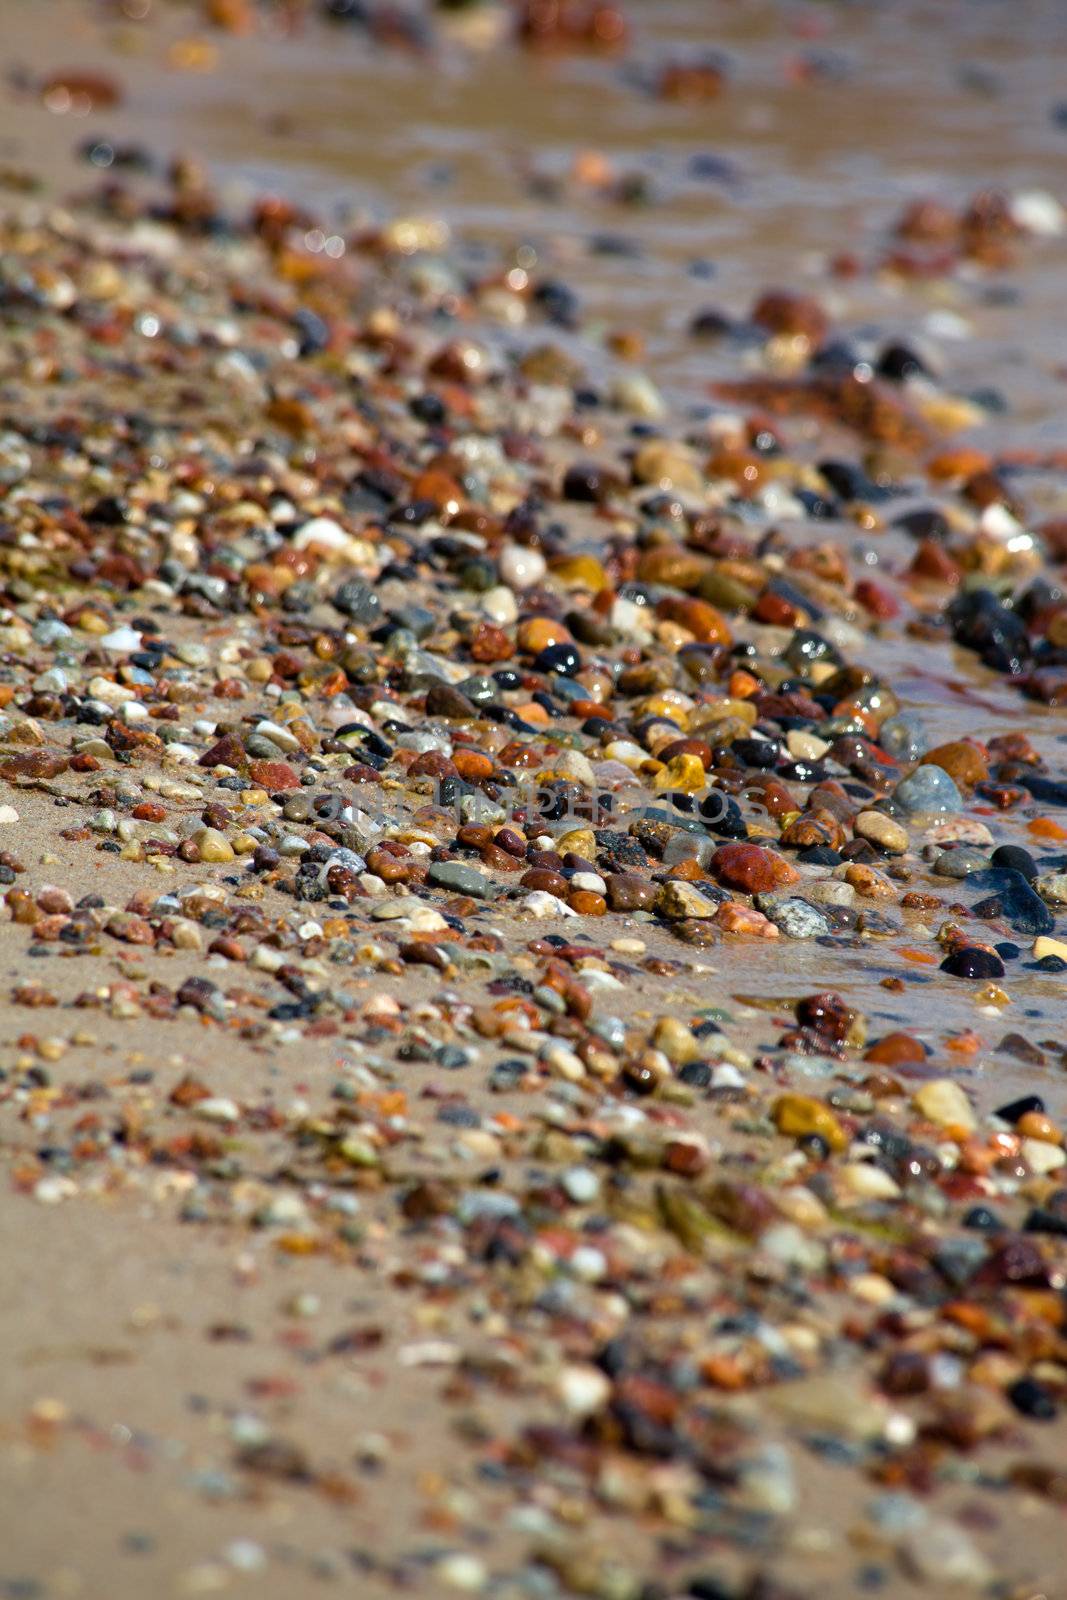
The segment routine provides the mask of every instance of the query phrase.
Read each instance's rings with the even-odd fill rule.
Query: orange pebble
[[[704,877],[704,872],[696,858],[690,857],[678,862],[670,868],[668,875],[672,879],[691,882]]]
[[[598,893],[590,890],[574,890],[568,896],[567,902],[571,909],[580,915],[601,916],[606,914],[607,906],[605,898]]]
[[[734,698],[743,699],[751,698],[762,691],[765,687],[759,680],[749,673],[739,669],[731,674],[728,685],[729,694]]]
[[[864,1061],[890,1066],[902,1063],[924,1062],[926,1053],[920,1041],[903,1031],[895,1031],[884,1036],[869,1047],[864,1054]]]
[[[1067,830],[1063,826],[1048,818],[1033,818],[1027,825],[1028,831],[1037,838],[1061,841],[1067,839]]]
[[[467,782],[478,783],[488,778],[495,768],[491,758],[483,752],[465,747],[456,747],[453,753],[453,763],[462,778]]]
[[[972,448],[960,447],[941,452],[933,457],[927,464],[928,475],[934,479],[944,480],[971,477],[976,473],[989,470],[992,465],[991,458],[983,452]]]
[[[536,702],[530,702],[514,707],[516,713],[528,724],[545,725],[550,721],[549,714],[545,708]]]
[[[733,1391],[742,1390],[747,1386],[748,1380],[747,1374],[737,1358],[728,1354],[716,1354],[705,1357],[701,1364],[701,1373],[706,1382],[717,1388]]]
[[[899,947],[896,953],[904,959],[914,964],[920,964],[933,966],[938,964],[939,957],[930,953],[909,947]]]
[[[571,635],[565,624],[552,618],[537,616],[526,619],[520,623],[517,632],[517,642],[520,650],[532,654],[536,654],[551,645],[571,641]]]
[[[612,181],[613,171],[609,160],[603,153],[595,150],[584,150],[577,153],[572,164],[572,176],[575,183],[592,188],[604,187]]]
[[[657,603],[656,613],[659,618],[676,623],[690,632],[700,642],[730,645],[732,636],[726,621],[718,610],[708,602],[686,596],[669,596]]]
[[[1040,1112],[1033,1111],[1022,1115],[1015,1127],[1020,1136],[1055,1145],[1062,1145],[1064,1137],[1062,1131],[1056,1127],[1046,1115]]]
[[[989,1171],[995,1159],[994,1153],[971,1141],[962,1147],[957,1169],[973,1176],[985,1176]]]

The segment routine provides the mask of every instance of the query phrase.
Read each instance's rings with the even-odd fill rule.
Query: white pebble
[[[122,626],[104,635],[97,641],[98,647],[117,655],[128,654],[141,648],[143,634],[129,626]]]
[[[570,1416],[576,1418],[584,1418],[599,1410],[610,1396],[612,1387],[610,1379],[596,1367],[583,1364],[574,1364],[563,1368],[556,1378],[555,1387],[557,1396]]]
[[[1026,191],[1010,198],[1009,209],[1015,223],[1032,234],[1055,238],[1063,233],[1067,222],[1067,213],[1059,200],[1045,191]]]
[[[233,1100],[221,1097],[211,1096],[197,1102],[193,1108],[196,1115],[205,1120],[221,1123],[236,1123],[240,1117],[240,1109]]]
[[[526,589],[538,583],[546,576],[547,564],[541,552],[531,547],[509,544],[502,548],[498,561],[501,578],[512,589]]]
[[[574,917],[578,914],[562,900],[546,891],[534,891],[520,902],[520,908],[537,918],[560,917]]]
[[[292,541],[294,548],[304,550],[314,543],[329,549],[343,549],[349,544],[350,536],[335,520],[319,516],[308,521],[297,532]]]

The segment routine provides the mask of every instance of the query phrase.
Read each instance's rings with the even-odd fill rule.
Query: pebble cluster
[[[295,1325],[255,1406],[230,1414],[195,1493],[261,1508],[281,1496],[322,1498],[337,1517],[404,1481],[413,1511],[397,1545],[360,1541],[364,1592],[774,1600],[813,1594],[819,1561],[848,1572],[849,1592],[1032,1594],[1018,1518],[1063,1516],[1067,1181],[1063,1126],[1037,1093],[998,1094],[997,1074],[1064,1070],[1067,784],[1047,730],[989,732],[962,695],[956,736],[936,741],[875,661],[884,640],[969,651],[974,683],[1011,680],[1021,708],[1062,703],[1067,682],[1067,599],[1055,576],[1065,524],[1032,515],[1016,467],[950,441],[972,413],[896,346],[867,361],[807,295],[758,294],[745,321],[693,332],[743,344],[746,359],[706,416],[687,428],[643,373],[593,381],[555,336],[561,285],[509,260],[472,278],[434,223],[403,218],[330,254],[306,244],[316,220],[277,200],[228,219],[198,172],[180,167],[161,202],[111,184],[86,211],[12,210],[0,222],[0,842],[11,978],[0,1113],[9,1178],[23,1206],[111,1207],[238,1243]],[[286,1363],[438,1373],[434,1396],[460,1465],[431,1464],[349,1419],[347,1456],[286,1422]],[[1024,234],[1009,203],[981,201],[954,220],[953,247]],[[43,1389],[25,1424],[43,1449],[84,1435],[88,1423]],[[267,1532],[193,1575],[205,1591],[275,1560]],[[802,1514],[807,1475],[862,1486],[848,1519]],[[344,1315],[384,1281],[404,1300],[396,1321]],[[335,1298],[292,1289],[306,1263],[328,1268]],[[861,971],[899,1020],[850,1000]],[[863,539],[904,551],[871,578]],[[121,1068],[123,1026],[154,1042]],[[212,1341],[254,1340],[238,1309]],[[145,1440],[155,1472],[172,1473],[161,1440]]]

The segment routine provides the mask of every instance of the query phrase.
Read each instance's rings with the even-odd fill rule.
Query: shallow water
[[[681,397],[699,398],[717,363],[685,334],[692,313],[711,304],[743,313],[757,285],[819,281],[827,252],[875,256],[903,203],[925,194],[959,205],[979,187],[1061,190],[1067,130],[1054,113],[1067,84],[1067,28],[1060,0],[886,0],[794,5],[763,0],[628,0],[632,45],[621,55],[537,55],[508,43],[508,12],[486,5],[443,20],[435,49],[423,56],[375,45],[360,30],[310,17],[298,35],[235,38],[201,27],[195,8],[155,4],[144,23],[116,20],[117,7],[88,8],[75,0],[5,0],[5,58],[33,76],[94,61],[120,74],[127,93],[121,107],[84,118],[48,112],[32,96],[9,95],[0,113],[0,143],[6,158],[63,168],[72,145],[96,130],[165,155],[188,152],[249,191],[264,188],[379,217],[409,210],[442,215],[472,241],[532,246],[562,263],[589,316],[646,334],[656,378]],[[866,277],[832,286],[831,304],[848,323],[915,333],[932,311],[954,310],[971,322],[974,338],[933,338],[948,381],[961,388],[996,381],[1010,406],[995,428],[999,443],[1067,444],[1060,365],[1067,362],[1067,333],[1059,314],[1060,251],[1039,246],[1028,250],[1024,273],[913,286]],[[718,97],[695,105],[665,101],[650,88],[663,64],[711,54],[723,56],[727,78]],[[648,198],[623,204],[568,178],[583,152],[598,152],[616,177],[640,179]],[[193,37],[216,52],[210,71],[177,71],[168,52]]]

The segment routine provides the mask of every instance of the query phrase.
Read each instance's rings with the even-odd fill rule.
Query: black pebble
[[[581,668],[581,656],[573,644],[563,642],[547,646],[537,655],[533,663],[535,671],[542,673],[555,673],[568,677],[574,676]]]
[[[929,376],[929,370],[918,354],[908,346],[897,341],[886,346],[880,354],[877,365],[879,375],[892,381],[903,381],[914,376]]]
[[[1019,846],[1011,845],[1003,845],[997,847],[993,852],[990,859],[991,866],[1013,870],[1018,872],[1029,881],[1038,876],[1038,868],[1029,852]]]
[[[842,859],[841,855],[830,847],[823,845],[812,845],[798,852],[797,860],[807,864],[823,866],[834,866],[839,864]]]
[[[1024,1231],[1028,1233],[1041,1234],[1058,1237],[1067,1237],[1067,1219],[1043,1208],[1034,1208],[1029,1213],[1024,1224]]]
[[[1023,1415],[1039,1421],[1053,1421],[1057,1414],[1057,1406],[1050,1391],[1041,1383],[1031,1377],[1024,1377],[1011,1386],[1006,1393],[1016,1409]]]
[[[1019,1098],[998,1108],[995,1114],[1004,1121],[1014,1125],[1025,1115],[1032,1112],[1045,1113],[1045,1104],[1041,1097],[1035,1094],[1031,1094]]]
[[[729,1587],[721,1580],[713,1576],[702,1575],[692,1578],[686,1593],[690,1600],[735,1600],[736,1591]]]
[[[970,1209],[963,1218],[963,1226],[972,1230],[986,1232],[1000,1232],[1004,1230],[1004,1224],[997,1214],[985,1206],[979,1205]]]
[[[950,954],[941,964],[941,970],[955,976],[971,979],[992,979],[1004,976],[1004,966],[999,957],[987,950],[975,947],[965,947]]]

